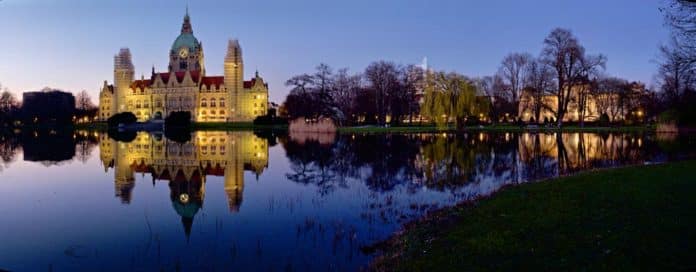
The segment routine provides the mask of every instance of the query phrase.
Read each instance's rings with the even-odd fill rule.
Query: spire
[[[191,34],[193,33],[192,28],[190,21],[190,18],[188,8],[188,3],[186,7],[186,12],[182,26],[181,32],[182,34],[187,33]]]

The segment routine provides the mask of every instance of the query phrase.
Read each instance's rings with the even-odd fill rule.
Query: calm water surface
[[[47,270],[60,271],[88,270],[117,271],[181,270],[185,271],[242,270],[356,270],[368,263],[372,256],[361,251],[362,247],[386,238],[403,224],[432,210],[494,193],[503,186],[595,168],[660,162],[692,156],[692,138],[649,134],[600,134],[586,133],[552,134],[502,133],[379,135],[281,135],[247,132],[200,132],[175,140],[156,134],[119,135],[120,142],[103,133],[46,131],[3,135],[0,142],[0,269],[23,271]]]

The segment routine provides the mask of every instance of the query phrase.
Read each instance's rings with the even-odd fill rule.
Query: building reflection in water
[[[169,183],[170,195],[173,207],[181,217],[187,237],[190,233],[194,217],[201,208],[205,197],[205,183],[208,176],[224,177],[224,186],[230,212],[237,212],[242,204],[244,185],[244,171],[250,171],[259,176],[268,166],[268,140],[257,136],[251,132],[194,132],[190,141],[183,143],[168,139],[160,134],[138,133],[134,140],[129,142],[119,142],[104,134],[100,136],[100,157],[106,172],[110,168],[114,169],[115,196],[121,199],[122,203],[130,203],[135,182],[135,174],[149,174],[152,178],[152,182],[165,181]]]

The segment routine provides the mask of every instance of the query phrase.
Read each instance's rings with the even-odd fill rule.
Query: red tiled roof
[[[254,78],[249,81],[244,81],[243,84],[243,88],[248,89],[252,88],[256,83],[256,78]],[[267,88],[267,84],[265,84],[266,86]]]
[[[217,88],[224,84],[224,77],[222,76],[214,76],[212,77],[203,77],[201,80],[201,86],[205,85],[207,87],[206,88],[210,89],[212,87],[210,86],[215,86]]]
[[[170,73],[157,73],[153,75],[152,80],[153,82],[156,75],[159,75],[162,79],[165,84],[169,83]],[[179,72],[175,72],[175,76],[177,80],[177,84],[182,82],[186,72],[185,71],[181,71]],[[198,82],[200,78],[200,71],[190,71],[191,77],[194,82],[198,83]]]
[[[131,83],[130,88],[135,90],[138,89],[144,89],[150,86],[152,81],[150,80],[136,80]]]

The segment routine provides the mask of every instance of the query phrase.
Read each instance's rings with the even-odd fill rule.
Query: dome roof
[[[192,33],[181,33],[174,42],[171,49],[172,52],[177,52],[180,48],[184,47],[188,48],[190,52],[194,52],[198,51],[200,44],[199,42]]]

